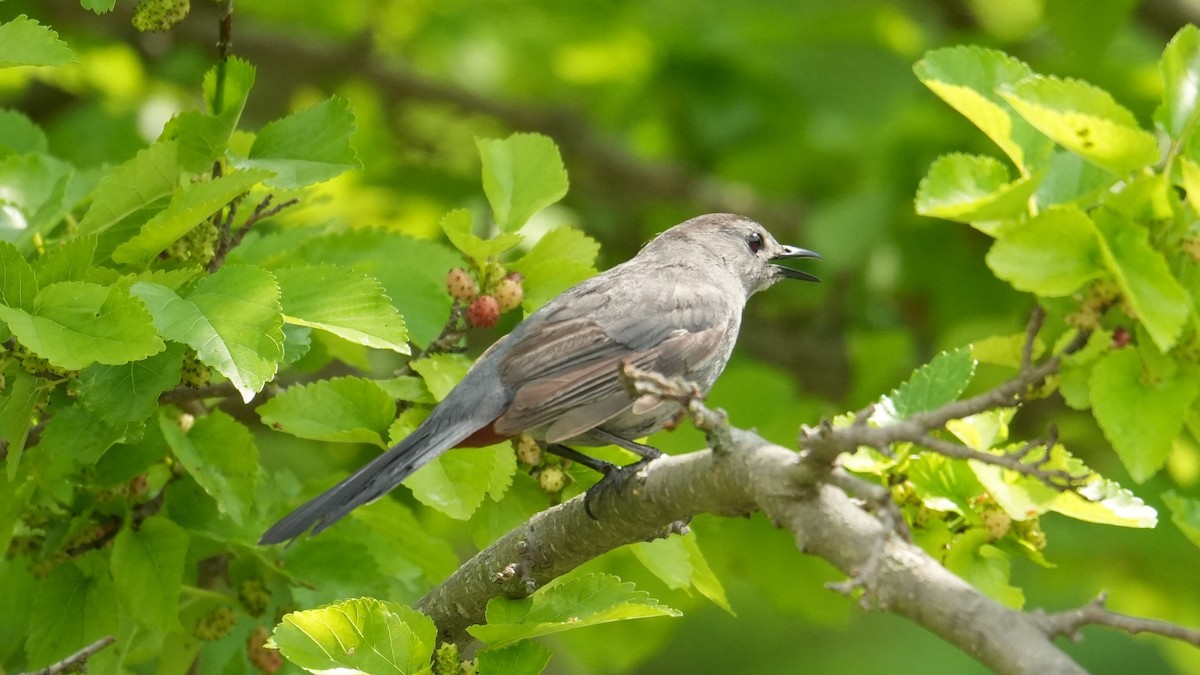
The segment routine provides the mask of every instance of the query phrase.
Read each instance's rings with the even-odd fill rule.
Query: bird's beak
[[[792,246],[782,245],[782,252],[772,257],[771,260],[801,259],[821,259],[820,255],[814,251]],[[780,265],[771,265],[781,277],[817,282],[821,282],[818,277],[807,272],[790,268]]]

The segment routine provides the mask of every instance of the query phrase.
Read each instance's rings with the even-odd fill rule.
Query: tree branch
[[[1200,648],[1200,630],[1191,629],[1164,621],[1130,616],[1110,611],[1105,606],[1106,594],[1101,594],[1095,601],[1078,608],[1050,614],[1035,615],[1035,619],[1042,625],[1047,634],[1054,636],[1066,636],[1076,641],[1081,639],[1079,631],[1084,625],[1100,625],[1118,629],[1131,634],[1150,633],[1184,641]]]
[[[89,658],[115,642],[115,636],[108,635],[85,647],[64,659],[39,670],[26,673],[23,675],[59,675],[65,673],[80,671],[86,671],[86,663]]]

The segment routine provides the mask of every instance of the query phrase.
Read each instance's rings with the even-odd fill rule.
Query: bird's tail
[[[352,475],[293,511],[267,530],[259,540],[259,544],[273,544],[297,538],[311,527],[314,535],[329,527],[357,507],[375,500],[390,491],[409,475],[474,432],[474,425],[446,423],[435,415],[427,420],[402,441]]]

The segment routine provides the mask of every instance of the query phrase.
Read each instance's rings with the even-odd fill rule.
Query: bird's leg
[[[643,461],[653,460],[662,455],[661,451],[653,447],[643,444],[621,437],[598,428],[594,428],[587,433],[595,438],[628,450],[640,456]]]
[[[606,476],[619,468],[617,466],[609,462],[588,456],[572,448],[559,444],[549,444],[545,446],[546,451],[564,458],[578,463]]]

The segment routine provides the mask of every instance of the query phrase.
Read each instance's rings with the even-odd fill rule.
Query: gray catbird
[[[811,274],[770,263],[778,259],[820,257],[813,251],[779,244],[759,223],[732,214],[711,214],[694,218],[657,235],[632,259],[567,290],[524,320],[480,356],[466,376],[409,436],[363,468],[286,516],[265,533],[259,543],[268,544],[295,538],[311,527],[315,535],[357,508],[382,496],[419,468],[452,447],[485,445],[526,432],[549,449],[609,474],[613,466],[587,456],[568,446],[620,445],[648,459],[657,455],[657,450],[632,441],[657,430],[678,412],[678,404],[632,399],[618,377],[622,362],[670,376],[682,376],[707,392],[726,365],[738,333],[747,297],[783,278],[817,281]]]

